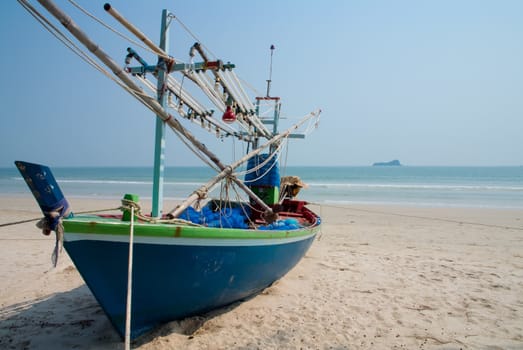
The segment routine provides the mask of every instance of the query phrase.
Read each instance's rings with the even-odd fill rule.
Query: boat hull
[[[171,234],[151,235],[143,231],[147,229],[138,225],[138,232],[134,239],[131,338],[135,338],[162,323],[206,312],[256,294],[280,278],[298,263],[313,242],[320,225],[294,231],[282,232],[259,232],[253,234],[252,230],[230,230],[202,228],[193,229],[164,226],[162,230]],[[113,225],[116,234],[108,233],[110,226],[105,228],[87,221],[69,225],[65,219],[66,232],[64,246],[84,280],[120,335],[124,337],[127,287],[128,255],[129,250],[128,235],[123,235],[119,230],[122,226],[128,230],[128,223]],[[73,228],[79,228],[78,232],[74,232]]]

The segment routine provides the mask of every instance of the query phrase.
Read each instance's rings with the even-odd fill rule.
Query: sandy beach
[[[460,208],[413,208],[393,206],[355,206],[341,207],[324,206],[313,208],[322,214],[324,222],[322,232],[304,259],[285,277],[255,297],[205,315],[167,324],[135,341],[133,347],[139,349],[523,349],[523,210],[470,209]],[[122,349],[123,344],[64,251],[55,269],[50,263],[55,236],[43,236],[32,222],[0,227],[0,349]],[[29,197],[0,198],[1,224],[40,217],[35,200]],[[74,211],[117,207],[117,201],[71,198]]]

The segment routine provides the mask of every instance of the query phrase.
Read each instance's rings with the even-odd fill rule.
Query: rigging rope
[[[254,110],[254,106],[251,101],[249,97],[243,88],[240,82],[238,77],[235,72],[231,70],[232,71],[225,71],[226,75],[229,75],[229,77],[236,87],[238,91],[240,96],[243,100],[245,104],[249,111],[253,111]]]
[[[217,59],[217,55],[216,55],[204,44],[202,42],[177,16],[171,13],[173,19],[177,21],[184,30],[197,42],[208,52],[210,53],[212,57],[216,60]],[[239,80],[258,95],[258,96],[262,96],[263,95],[248,83],[239,77],[236,78]]]
[[[223,212],[221,204],[225,202],[229,204],[229,207],[232,211],[232,205],[233,201],[230,200],[230,188],[235,194],[235,203],[237,203],[241,209],[245,218],[247,218],[249,224],[248,226],[255,229],[257,228],[255,223],[251,219],[249,214],[245,207],[250,208],[251,212],[253,211],[257,211],[261,213],[261,211],[256,209],[252,206],[251,206],[249,202],[244,200],[238,192],[237,187],[233,181],[228,180],[223,182],[220,192],[220,200],[219,205],[220,203],[219,210],[221,216]]]
[[[141,211],[141,207],[138,203],[133,201],[129,199],[122,199],[121,202],[122,204],[120,208],[122,210],[131,212],[132,210],[135,216],[140,220],[144,222],[154,223],[173,224],[179,224],[193,226],[201,226],[190,221],[177,218],[169,219],[159,219],[144,215]]]
[[[144,98],[156,100],[154,98],[146,94],[142,91],[137,91],[132,89],[122,82],[114,77],[114,75],[109,72],[99,64],[83,50],[73,42],[36,9],[25,0],[17,0],[40,24],[56,38],[88,64],[100,72],[121,87],[127,91],[150,110],[155,111],[145,102]]]
[[[192,70],[188,73],[192,78],[192,79],[200,88],[205,94],[208,98],[221,112],[225,112],[225,103],[221,99],[216,93],[214,89],[210,88],[206,83],[205,77],[200,76],[206,73],[198,73]]]
[[[166,112],[164,107],[155,107],[158,103],[155,98],[145,93],[141,87],[126,76],[121,75],[126,73],[102,50],[98,50],[98,46],[91,48],[94,44],[89,39],[89,44],[84,43],[95,56],[110,67],[115,76],[99,65],[90,55],[81,49],[25,0],[17,0],[26,10],[54,36],[87,63],[96,69],[123,88],[136,98],[144,105],[155,114],[158,114],[161,109],[162,120],[169,120],[173,116]],[[182,127],[177,119],[172,119],[172,122],[167,123],[184,144],[188,145],[190,150],[203,160],[207,164],[217,171],[223,166],[215,162],[215,158],[213,154],[207,151],[206,147],[202,144],[189,146],[189,141],[195,138]],[[256,128],[268,139],[273,136],[266,128],[258,117],[246,114],[245,116],[250,122],[255,124]],[[216,163],[213,167],[209,162],[211,160]],[[238,185],[244,187],[243,183],[239,182]],[[121,81],[115,78],[116,75]],[[203,155],[210,158],[203,158]],[[74,37],[79,37],[73,33]],[[248,191],[247,187],[243,190]],[[75,27],[77,25],[72,22]],[[66,23],[62,23],[67,27]]]
[[[285,153],[285,158],[282,166],[281,161],[280,163],[280,169],[282,169],[280,177],[282,178],[286,176],[288,160],[289,146],[289,142],[286,142]],[[279,202],[280,204],[283,203],[283,202],[285,198],[285,192],[283,191],[278,195],[280,195]]]
[[[25,223],[32,222],[36,221],[41,220],[41,217],[37,217],[39,218],[35,218],[6,223],[0,224],[0,227],[4,227]],[[83,211],[79,212],[75,212],[75,214],[84,214],[102,212],[112,211],[120,209],[119,207],[115,208],[102,209]]]
[[[212,55],[215,60],[217,57],[210,49],[203,44],[202,43],[199,39],[177,16],[171,13],[173,19],[177,21],[184,30],[196,41],[203,47]]]
[[[250,89],[258,96],[262,96],[262,93],[252,86],[251,84],[244,80],[240,77],[237,78],[242,82],[240,83],[242,83]]]
[[[265,166],[269,162],[270,162],[272,158],[276,157],[276,158],[272,165],[261,175],[257,178],[249,180],[245,180],[242,182],[246,183],[251,182],[255,182],[259,180],[269,173],[272,169],[277,163],[280,157],[280,151],[283,147],[284,142],[281,142],[275,151],[269,154],[269,157],[262,162],[253,168],[242,171],[234,172],[233,175],[237,177],[249,174],[256,172]],[[287,141],[288,137],[285,137],[284,140]]]
[[[130,350],[130,345],[131,327],[131,323],[132,293],[132,286],[133,264],[133,257],[134,235],[134,207],[131,207],[130,225],[129,234],[128,264],[127,286],[126,303],[125,326],[125,349]]]
[[[129,87],[117,80],[108,72],[91,58],[91,57],[78,47],[59,30],[53,25],[42,15],[24,0],[17,0],[27,10],[49,31],[59,40],[88,63],[138,98],[137,94],[142,94],[143,92],[130,90]],[[240,106],[246,113],[254,108],[241,86],[239,79],[234,72],[227,72],[230,82]],[[124,39],[142,48],[157,54],[157,52],[153,51],[149,48],[142,45],[118,31],[88,11],[73,0],[69,0],[69,2],[87,16]],[[195,39],[200,42],[198,39],[180,19],[173,15],[172,16],[183,28],[190,35]],[[264,125],[255,120],[251,120],[266,137],[270,136]],[[258,119],[255,116],[245,115],[246,119]],[[204,46],[206,50],[216,57],[208,48]],[[145,94],[145,98],[153,98],[150,96]],[[220,107],[220,103],[213,102]],[[197,111],[202,115],[204,111]],[[142,101],[141,102],[148,107],[147,104]],[[240,138],[237,134],[232,134]],[[170,58],[168,55],[164,58]]]
[[[55,26],[47,20],[47,18],[40,13],[25,0],[17,0],[39,23],[62,43],[76,54],[83,60],[134,96],[140,102],[151,111],[156,114],[156,111],[143,99],[145,98],[156,101],[156,99],[146,94],[142,91],[137,91],[132,89],[128,86],[114,77],[114,76],[101,66],[84,51],[75,44]],[[217,171],[217,167],[206,160],[200,152],[196,152],[194,145],[189,146],[189,142],[185,139],[184,135],[174,128],[173,126],[169,125],[170,127],[184,144],[188,146],[190,150],[194,153],[207,164]]]
[[[34,17],[53,35],[82,59],[136,97],[141,103],[154,112],[154,111],[142,98],[154,100],[155,98],[142,91],[131,90],[128,86],[117,79],[109,72],[101,66],[87,53],[81,49],[33,7],[24,0],[17,0]],[[229,86],[234,91],[235,99],[240,103],[240,107],[244,110],[244,117],[248,122],[253,123],[264,136],[269,137],[270,133],[261,122],[257,116],[251,115],[248,112],[254,108],[242,88],[238,78],[234,72],[225,72],[229,82]],[[132,39],[126,37],[109,26],[75,2],[74,0],[69,0],[72,4],[89,17],[128,40],[132,42]],[[180,90],[180,97],[186,100],[190,100],[192,107],[197,107],[196,112],[201,115],[205,114],[205,108],[183,90],[183,94]],[[236,131],[234,133],[227,130],[223,136],[231,135],[237,137],[242,138],[241,134]],[[240,126],[246,130],[246,126],[241,123],[243,118],[238,118]],[[213,103],[219,107],[221,101],[213,101]],[[180,20],[174,17],[179,23],[183,25],[188,32],[190,32],[183,24]],[[175,109],[183,116],[183,110]],[[178,87],[182,90],[183,82]],[[205,84],[199,83],[200,88]],[[217,125],[223,130],[225,127]]]
[[[89,17],[111,31],[125,40],[135,45],[152,53],[165,59],[171,59],[174,58],[167,55],[162,55],[139,42],[127,36],[109,25],[91,13],[84,8],[73,0],[68,0],[72,5],[76,7],[87,16]]]
[[[250,216],[245,208],[246,207],[250,209],[252,213],[252,211],[256,211],[261,213],[262,211],[258,209],[251,205],[249,201],[243,201],[241,200],[242,198],[236,187],[234,185],[233,190],[235,192],[237,201],[240,203],[242,210],[244,214],[248,219],[250,228],[251,227],[256,227],[255,223],[251,220]]]

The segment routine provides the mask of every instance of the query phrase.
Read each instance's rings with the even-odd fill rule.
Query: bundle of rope
[[[201,226],[190,221],[182,219],[176,218],[155,218],[142,214],[142,210],[140,204],[130,199],[125,198],[121,200],[121,204],[120,210],[130,212],[134,212],[134,217],[143,222],[153,223],[174,224],[180,224],[192,226]]]

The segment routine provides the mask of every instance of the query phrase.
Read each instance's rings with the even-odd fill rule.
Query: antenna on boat
[[[270,63],[269,78],[267,81],[267,90],[266,97],[270,97],[270,87],[272,80],[272,72],[273,54],[275,47],[276,46],[272,45],[270,47],[271,52],[270,55]]]

